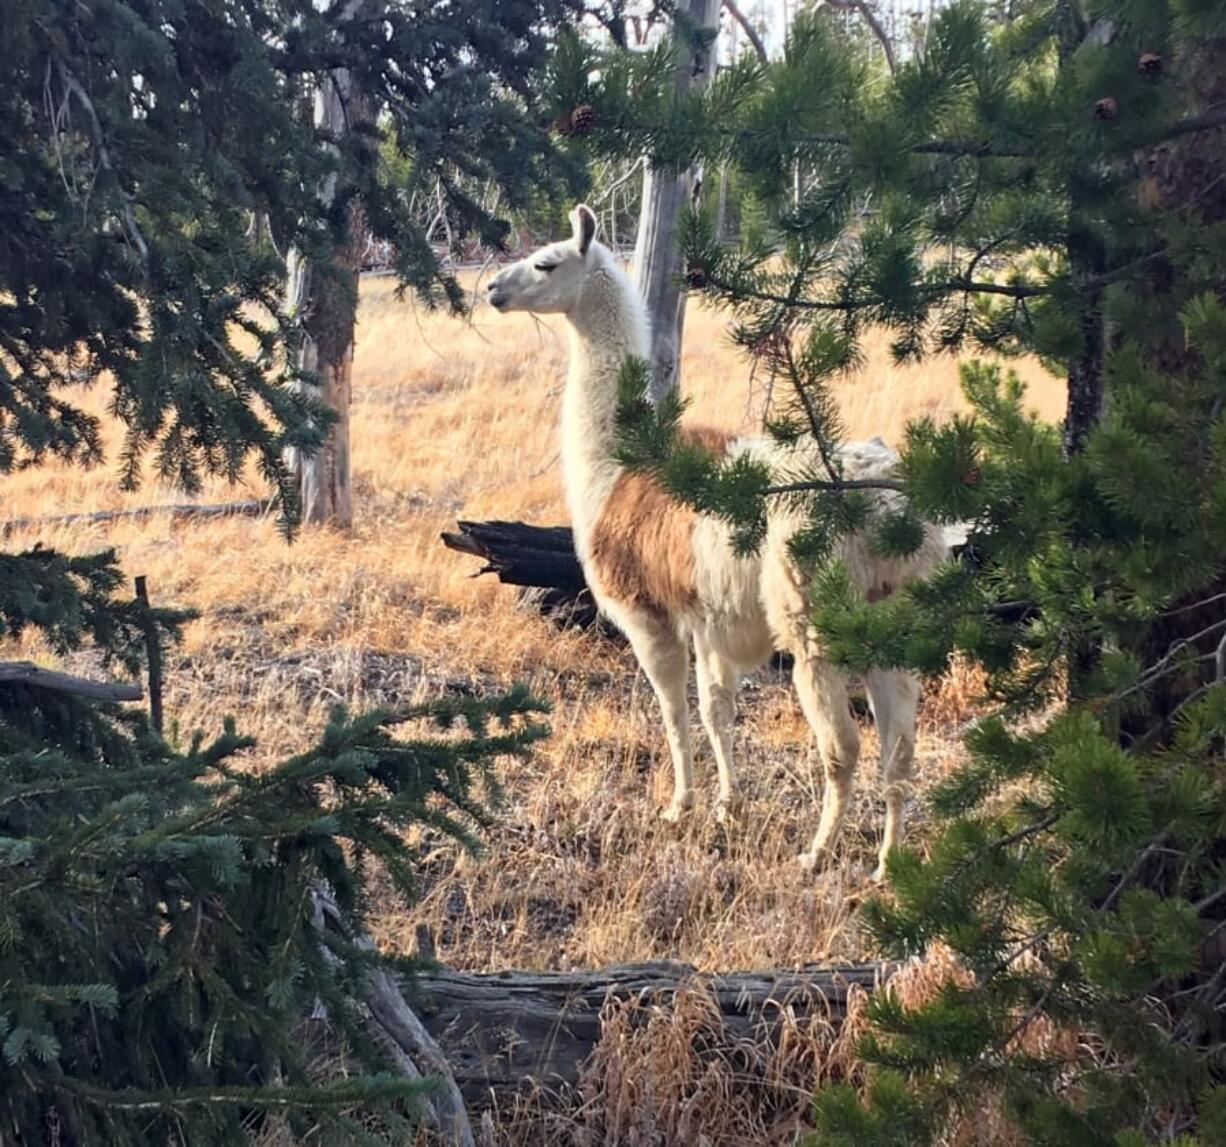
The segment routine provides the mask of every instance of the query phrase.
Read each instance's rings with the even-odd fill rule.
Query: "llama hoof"
[[[869,881],[875,885],[883,885],[887,878],[886,867],[884,862],[880,862],[873,870],[869,876]]]
[[[825,852],[821,851],[809,850],[799,855],[798,859],[798,863],[802,871],[806,873],[814,873],[821,867],[825,859]]]
[[[674,799],[668,806],[659,812],[659,819],[666,823],[677,824],[681,822],[692,809],[693,797],[683,800]]]
[[[737,792],[726,798],[722,797],[717,800],[715,807],[715,820],[722,825],[731,825],[739,819],[744,807],[743,797]]]

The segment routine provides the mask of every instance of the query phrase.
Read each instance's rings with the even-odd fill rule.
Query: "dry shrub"
[[[982,667],[971,662],[960,653],[955,654],[948,669],[934,686],[926,691],[923,706],[923,720],[954,727],[961,725],[981,711],[987,686],[987,676]]]
[[[791,1145],[811,1125],[812,1095],[825,1082],[859,1079],[853,1044],[862,1029],[867,995],[857,985],[850,988],[846,1017],[840,1024],[815,996],[813,1008],[782,1005],[743,1036],[731,1032],[709,987],[694,985],[659,1000],[644,998],[611,1002],[604,1012],[602,1038],[574,1090],[563,1092],[536,1091],[485,1121],[490,1147],[710,1147]]]

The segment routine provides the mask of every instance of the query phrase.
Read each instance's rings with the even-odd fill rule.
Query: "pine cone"
[[[982,472],[981,468],[977,466],[973,466],[964,474],[962,480],[965,485],[969,487],[978,487],[982,481]]]
[[[1148,50],[1140,56],[1138,62],[1138,69],[1144,75],[1152,77],[1159,75],[1163,69],[1163,58],[1157,53]]]
[[[573,109],[569,116],[570,135],[583,136],[588,134],[594,126],[596,121],[596,113],[590,104],[582,104]]]
[[[1118,116],[1119,112],[1119,108],[1117,100],[1112,97],[1106,97],[1096,102],[1094,106],[1094,116],[1100,120],[1107,121],[1115,120]]]
[[[595,121],[596,117],[594,109],[589,104],[582,104],[556,118],[552,124],[552,129],[560,135],[568,137],[588,134]]]
[[[685,279],[687,285],[690,289],[699,290],[703,289],[707,284],[707,274],[705,268],[699,265],[695,265],[687,268]]]

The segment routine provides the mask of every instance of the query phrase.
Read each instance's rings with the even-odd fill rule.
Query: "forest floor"
[[[514,591],[474,574],[476,561],[444,550],[438,536],[458,519],[511,518],[545,525],[565,521],[556,433],[567,342],[561,322],[495,314],[479,305],[469,321],[427,312],[396,296],[390,279],[363,281],[351,412],[356,520],[352,533],[309,528],[287,545],[271,518],[175,522],[165,518],[22,528],[6,544],[22,548],[39,542],[75,553],[115,547],[129,575],[146,574],[155,603],[200,611],[168,661],[167,712],[179,736],[219,730],[226,713],[260,741],[249,763],[256,770],[316,738],[332,706],[400,705],[457,690],[493,691],[519,680],[552,703],[552,735],[528,761],[504,768],[505,800],[477,858],[448,841],[419,837],[424,895],[411,907],[384,895],[375,928],[381,945],[411,951],[418,924],[431,928],[440,961],[465,969],[594,967],[615,962],[667,958],[721,970],[855,960],[863,954],[855,917],[881,823],[874,791],[876,743],[870,723],[863,728],[863,760],[837,866],[816,878],[803,876],[795,861],[816,826],[821,774],[810,759],[808,731],[785,676],[766,668],[747,678],[741,691],[735,750],[748,801],[735,827],[715,824],[713,763],[698,736],[698,808],[679,830],[656,818],[672,787],[656,703],[629,650],[591,633],[566,632],[516,604]],[[899,441],[907,420],[963,410],[954,359],[897,367],[883,338],[870,338],[863,364],[836,387],[849,436]],[[722,315],[693,306],[687,320],[682,374],[693,420],[744,432],[759,426],[767,388],[728,341]],[[109,427],[109,464],[90,473],[49,465],[4,478],[3,518],[184,501],[183,495],[151,478],[135,493],[119,489],[117,429]],[[920,787],[946,773],[957,758],[957,731],[975,708],[975,676],[958,668],[926,688],[917,745]],[[1058,418],[1062,386],[1029,361],[1016,364],[1037,411]],[[264,495],[254,479],[244,488],[209,482],[202,502]],[[101,413],[107,398],[100,388],[83,400]],[[17,655],[47,657],[31,640]]]

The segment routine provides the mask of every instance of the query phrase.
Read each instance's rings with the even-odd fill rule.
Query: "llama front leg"
[[[672,632],[662,626],[629,624],[623,625],[639,663],[652,686],[660,706],[674,771],[674,794],[669,807],[660,814],[664,820],[676,823],[694,805],[692,754],[689,732],[689,719],[686,693],[689,675],[689,659],[686,644]]]
[[[811,871],[828,859],[841,828],[859,755],[859,732],[850,711],[846,687],[842,677],[822,658],[807,655],[796,655],[793,673],[794,684],[803,710],[814,732],[818,751],[824,767],[825,781],[820,822],[810,849],[799,857],[802,867]]]
[[[716,819],[723,824],[735,814],[740,792],[735,777],[732,754],[732,733],[735,716],[736,690],[738,675],[734,666],[718,654],[703,639],[695,639],[695,646],[700,713],[716,760],[719,777],[719,793],[716,806]]]
[[[884,880],[887,855],[901,842],[905,803],[910,791],[914,768],[916,717],[920,694],[920,682],[914,675],[893,671],[874,671],[868,675],[867,684],[881,746],[881,779],[886,807],[885,823],[877,866],[872,878],[876,881]]]

